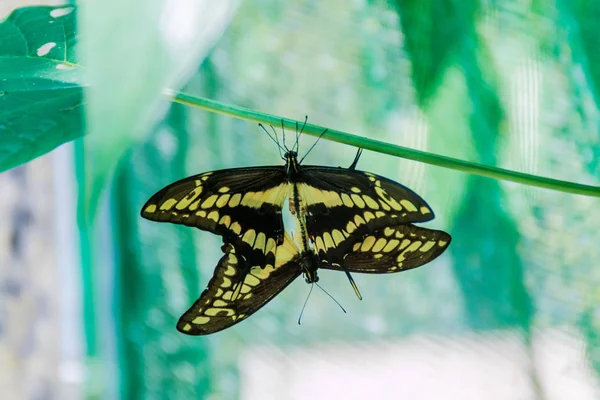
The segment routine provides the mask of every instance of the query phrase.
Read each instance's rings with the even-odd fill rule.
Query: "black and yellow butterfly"
[[[247,273],[243,273],[246,260],[231,243],[225,243],[222,248],[224,255],[216,266],[213,277],[200,297],[179,319],[177,329],[183,333],[194,335],[205,335],[225,329],[247,318],[262,307],[284,289],[300,275],[304,274],[307,282],[317,282],[317,268],[343,270],[340,266],[321,262],[316,254],[310,251],[302,252],[286,232],[283,243],[276,248],[276,262],[272,266],[252,265]],[[410,224],[388,227],[356,240],[350,252],[344,256],[343,264],[349,272],[374,273],[390,273],[403,271],[420,266],[438,257],[447,248],[451,237],[443,231],[426,229]]]
[[[189,225],[223,236],[225,256],[220,260],[208,289],[196,303],[181,319],[191,324],[191,314],[204,318],[212,317],[201,312],[217,313],[217,308],[209,306],[218,300],[236,320],[227,315],[228,326],[257,310],[300,274],[305,272],[306,282],[317,282],[317,268],[338,269],[346,273],[358,297],[361,297],[349,272],[385,273],[403,270],[408,264],[399,264],[400,258],[416,251],[411,268],[427,263],[440,254],[450,242],[450,236],[444,232],[415,227],[412,223],[429,221],[434,218],[433,212],[423,199],[411,190],[400,184],[381,176],[355,169],[360,153],[349,168],[314,166],[300,166],[296,146],[291,150],[285,149],[285,165],[229,169],[204,173],[183,179],[164,188],[149,199],[142,209],[141,215],[149,220]],[[286,240],[282,214],[282,210],[286,197],[295,220],[299,248],[286,263],[279,252],[291,246]],[[252,289],[246,294],[241,291],[246,278],[252,280],[257,270],[273,272],[264,277],[267,289]],[[187,333],[210,333],[225,327],[202,330],[195,328],[183,329],[180,320],[179,329]],[[229,299],[221,297],[225,289],[220,282],[235,284]],[[403,237],[391,237],[397,234]]]

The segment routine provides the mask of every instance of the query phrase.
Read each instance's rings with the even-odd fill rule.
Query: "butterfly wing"
[[[328,260],[332,263],[340,263],[355,242],[355,238],[388,226],[428,221],[434,218],[434,213],[425,201],[417,194],[405,186],[381,176],[366,172],[342,168],[307,166],[302,169],[301,181],[297,183],[299,194],[306,207],[306,224],[307,232],[322,260]]]
[[[171,184],[161,190],[151,197],[142,208],[141,216],[149,220],[193,226],[223,236],[226,240],[236,243],[240,251],[254,262],[260,260],[263,264],[274,263],[274,252],[276,245],[281,243],[283,236],[282,205],[287,194],[288,188],[283,167],[255,167],[231,169],[209,172],[186,178]]]
[[[180,332],[191,335],[205,335],[225,329],[247,318],[266,304],[285,288],[297,277],[303,272],[298,260],[298,248],[286,233],[282,245],[277,247],[277,261],[275,265],[253,266],[246,268],[244,258],[231,243],[226,243],[222,248],[225,254],[220,260],[208,285],[199,298],[181,317],[178,322],[177,328]]]
[[[343,263],[348,272],[374,273],[378,274],[398,272],[403,271],[421,266],[433,260],[443,253],[450,244],[451,236],[443,231],[424,228],[410,224],[404,224],[375,231],[355,241],[350,252],[345,255]],[[326,269],[343,270],[338,264],[325,263],[320,267]]]

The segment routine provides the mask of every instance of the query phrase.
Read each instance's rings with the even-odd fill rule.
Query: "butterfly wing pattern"
[[[196,302],[182,315],[177,325],[179,331],[192,335],[204,335],[225,329],[247,318],[267,303],[304,272],[307,283],[317,282],[317,268],[345,271],[359,298],[359,292],[349,272],[372,273],[391,273],[418,267],[438,257],[449,245],[451,238],[446,232],[419,227],[412,224],[432,220],[435,214],[421,197],[405,186],[381,176],[354,169],[360,153],[349,168],[313,166],[300,166],[295,151],[286,151],[285,166],[239,168],[208,172],[183,179],[164,188],[151,197],[142,208],[141,216],[154,221],[184,224],[223,236],[222,256],[207,287]],[[291,213],[296,220],[300,248],[284,229],[281,207],[289,195]]]
[[[273,266],[266,266],[256,265],[251,267],[247,273],[244,272],[245,259],[231,243],[225,243],[222,248],[224,255],[218,263],[213,276],[208,285],[200,297],[180,318],[176,328],[183,333],[193,335],[205,335],[225,329],[247,318],[271,300],[301,274],[303,270],[299,260],[298,248],[286,233],[283,243],[277,247],[277,263]]]
[[[348,271],[353,272],[378,274],[399,272],[418,267],[432,261],[444,252],[451,242],[451,236],[443,231],[424,228],[410,224],[387,227],[370,233],[354,243],[351,250],[344,256],[343,265]],[[344,270],[337,264],[332,264],[325,262],[320,267],[325,269]]]
[[[238,250],[254,263],[264,261],[264,265],[274,265],[276,244],[281,244],[283,237],[282,205],[288,193],[288,184],[285,179],[285,171],[282,166],[264,167],[240,168],[209,172],[189,177],[168,185],[150,198],[142,208],[141,216],[149,220],[188,225],[223,236],[226,240],[236,243]]]
[[[434,213],[425,201],[418,195],[407,187],[383,177],[367,172],[339,168],[307,166],[302,169],[303,182],[298,184],[300,196],[306,204],[306,225],[308,233],[320,258],[330,264],[341,264],[345,256],[360,237],[383,228],[416,222],[425,222],[434,218]]]

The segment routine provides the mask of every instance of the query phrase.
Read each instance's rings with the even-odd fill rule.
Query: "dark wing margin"
[[[355,237],[359,237],[386,227],[419,222],[425,222],[434,218],[434,213],[424,199],[407,187],[381,176],[367,172],[341,168],[308,166],[303,168],[302,178],[298,185],[300,195],[307,208],[306,225],[308,233],[321,259],[334,263],[340,263],[355,242]]]
[[[170,184],[151,197],[142,208],[141,216],[152,221],[167,222],[191,226],[214,233],[236,243],[243,254],[254,261],[267,257],[267,261],[273,264],[275,247],[282,242],[284,230],[281,211],[288,190],[284,167],[251,167],[214,171],[192,176]]]
[[[237,252],[235,246],[229,243],[224,244],[222,249],[225,253],[216,266],[213,276],[208,285],[199,298],[180,318],[177,324],[177,328],[180,332],[191,335],[204,335],[214,333],[230,327],[247,318],[266,304],[290,284],[297,277],[303,272],[298,260],[298,248],[286,234],[283,244],[277,248],[277,263],[273,265],[253,266],[246,269],[244,257]]]
[[[399,272],[418,267],[430,262],[442,254],[448,247],[451,241],[451,236],[443,231],[424,228],[410,224],[385,228],[371,233],[354,242],[351,251],[344,256],[343,263],[346,269],[351,272],[369,273],[378,274]],[[343,270],[340,265],[325,263],[320,267],[326,269]]]

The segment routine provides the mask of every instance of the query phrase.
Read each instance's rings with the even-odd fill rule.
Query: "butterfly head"
[[[287,176],[290,177],[296,176],[299,172],[300,168],[300,164],[297,157],[297,152],[293,150],[287,150],[284,157],[285,161],[285,168]]]

